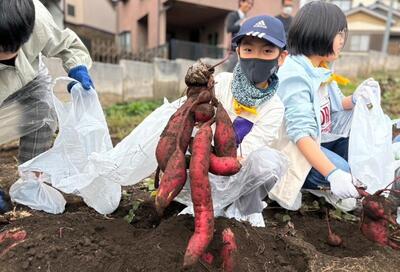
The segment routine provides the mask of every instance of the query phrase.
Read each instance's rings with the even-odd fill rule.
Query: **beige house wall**
[[[76,24],[80,24],[80,25],[84,23],[84,16],[83,1],[81,0],[65,0],[65,21],[69,23]],[[72,16],[68,15],[68,4],[73,5],[75,8],[75,16]]]
[[[352,37],[361,35],[365,36],[369,36],[369,41],[368,50],[381,51],[382,47],[384,33],[386,29],[386,20],[378,18],[366,13],[360,11],[347,17],[349,32],[349,37],[344,49],[345,51],[349,51]],[[400,54],[400,43],[398,38],[393,38],[400,35],[400,18],[394,16],[395,24],[391,28],[391,37],[389,43],[389,54],[393,54],[396,55]]]
[[[353,0],[353,7],[356,6],[360,5],[358,4],[363,4],[365,6],[371,5],[377,2],[375,1],[377,0]],[[390,4],[390,0],[380,0],[380,1],[389,6]],[[397,8],[399,7],[399,3],[395,0],[394,3],[394,7]]]
[[[384,31],[386,26],[386,22],[383,20],[373,17],[370,15],[360,12],[358,12],[347,17],[347,19],[349,31]]]
[[[112,5],[109,0],[65,0],[65,19],[67,23],[78,25],[82,25],[94,28],[103,31],[110,33],[116,33],[117,29],[117,14],[115,9]],[[68,13],[67,6],[69,3],[75,7],[75,16],[69,16]]]
[[[91,26],[97,29],[112,33],[116,33],[117,27],[117,16],[115,8],[112,5],[109,0],[80,0],[83,2],[84,14],[84,21],[85,25]]]
[[[384,32],[386,28],[386,21],[361,12],[358,12],[347,17],[347,19],[349,31],[367,31],[372,33],[372,32],[376,33],[377,32]],[[395,23],[391,28],[391,32],[394,33],[400,33],[400,18],[395,18]]]

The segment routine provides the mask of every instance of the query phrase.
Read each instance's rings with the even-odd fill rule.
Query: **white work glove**
[[[378,91],[380,94],[380,90],[379,83],[372,78],[368,78],[359,85],[354,92],[352,96],[352,103],[355,105],[360,97],[364,97],[366,99],[367,103],[367,104],[371,103],[370,100],[371,100],[370,95],[378,95]]]
[[[356,198],[360,197],[360,196],[353,182],[353,177],[351,174],[344,171],[340,169],[337,168],[331,172],[326,178],[326,180],[330,183],[331,191],[332,193],[341,199],[352,198]]]

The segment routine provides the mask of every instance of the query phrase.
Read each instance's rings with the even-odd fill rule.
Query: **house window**
[[[346,11],[351,9],[352,5],[352,0],[331,0],[331,4],[332,3],[338,6],[343,10],[341,11]]]
[[[218,39],[219,37],[218,32],[213,32],[215,33],[209,33],[208,36],[208,44],[210,45],[214,45],[214,46],[218,45]]]
[[[352,35],[350,39],[350,50],[353,51],[368,51],[369,49],[370,40],[370,36],[368,35]]]
[[[67,14],[70,16],[75,17],[75,6],[70,4],[67,4]]]
[[[131,32],[125,31],[127,32],[124,32],[120,33],[119,37],[121,50],[124,52],[129,53],[131,52]]]

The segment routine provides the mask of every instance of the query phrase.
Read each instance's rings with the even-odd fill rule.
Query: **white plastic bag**
[[[259,218],[258,214],[249,217],[249,214],[244,214],[243,210],[251,210],[255,207],[248,207],[248,205],[258,204],[263,205],[262,201],[274,184],[286,173],[288,165],[286,157],[281,153],[265,146],[249,154],[248,158],[244,162],[240,171],[235,175],[227,177],[214,175],[209,172],[209,177],[212,193],[212,197],[215,216],[223,216],[236,218],[240,220],[249,220],[252,218]],[[175,200],[189,207],[182,212],[193,214],[193,206],[191,198],[190,183],[189,177],[184,187]],[[238,200],[243,196],[248,195],[261,188],[264,194],[253,203]],[[250,223],[260,227],[259,220]],[[233,202],[234,208],[226,210]]]
[[[99,212],[105,214],[111,213],[118,207],[121,196],[121,185],[123,186],[136,184],[153,173],[156,169],[157,163],[155,156],[155,150],[161,134],[169,119],[176,111],[183,102],[183,100],[178,100],[172,103],[166,102],[160,107],[153,112],[141,123],[125,138],[111,150],[101,153],[93,153],[89,156],[87,164],[83,173],[67,178],[72,182],[77,181],[90,184],[88,186],[79,189],[79,193],[87,204],[95,209]]]
[[[32,171],[39,171],[45,173],[44,178],[46,182],[50,183],[56,188],[66,193],[71,193],[81,196],[87,205],[93,208],[99,213],[108,214],[112,212],[118,207],[121,196],[121,185],[132,185],[137,183],[154,172],[157,166],[155,155],[155,150],[161,133],[171,116],[184,101],[180,99],[171,104],[167,101],[152,113],[124,139],[114,148],[112,148],[108,128],[96,93],[92,91],[88,92],[82,89],[78,83],[72,88],[72,103],[61,103],[58,99],[54,98],[60,125],[60,131],[53,148],[19,167],[22,173]]]
[[[357,101],[354,110],[349,142],[349,163],[353,175],[368,186],[367,191],[372,193],[387,186],[394,179],[393,163],[394,159],[392,149],[392,126],[390,118],[384,114],[380,104],[380,88],[378,82],[368,79],[361,84],[358,88],[363,88],[363,93]]]
[[[90,156],[87,168],[87,173],[94,173],[100,176],[106,176],[108,179],[121,185],[132,185],[139,182],[153,173],[157,167],[157,163],[155,155],[155,151],[161,134],[168,122],[170,118],[183,103],[185,99],[181,98],[170,104],[166,99],[163,105],[158,108],[148,116],[126,137],[111,150],[101,154],[95,153]]]
[[[41,62],[38,76],[24,87],[8,97],[5,101],[0,102],[0,144],[2,144],[21,137],[33,132],[39,129],[45,125],[48,125],[54,132],[57,126],[57,118],[55,113],[52,95],[52,81],[48,73],[47,69]]]
[[[19,203],[28,206],[33,209],[42,210],[49,213],[58,214],[63,212],[65,208],[66,202],[64,198],[60,192],[50,186],[46,184],[38,178],[31,172],[25,174],[16,182],[10,187],[10,191],[11,201]]]
[[[93,179],[88,178],[82,179],[73,178],[85,172],[89,155],[95,152],[101,153],[111,149],[112,145],[108,129],[102,109],[95,90],[85,91],[80,84],[75,84],[71,91],[72,102],[62,103],[53,94],[53,99],[60,126],[60,131],[52,148],[20,166],[19,169],[21,177],[21,182],[31,183],[28,173],[35,171],[44,173],[41,178],[43,181],[66,193],[73,193],[79,195],[83,192],[88,192],[84,188],[91,185],[92,190],[89,195],[93,198],[103,196],[105,191],[109,194],[113,194],[113,199],[120,197],[120,186],[117,193],[113,183],[93,185]],[[25,194],[24,199],[13,197],[17,202],[21,202],[35,209],[34,203],[39,203],[40,201],[35,194]],[[87,202],[92,203],[94,202],[85,195],[82,195]],[[53,205],[57,199],[55,199],[53,203],[50,201],[42,204]],[[54,207],[42,208],[44,210],[54,210]],[[107,196],[101,200],[107,202]],[[103,212],[95,206],[91,206],[101,212]]]
[[[248,214],[244,215],[237,206],[237,202],[234,202],[224,210],[214,210],[214,217],[224,217],[234,219],[240,222],[249,222],[251,226],[258,227],[265,227],[265,221],[262,212]],[[178,214],[181,215],[187,214],[193,216],[194,214],[193,206],[188,206]],[[261,200],[261,204],[263,209],[267,207],[267,203]]]

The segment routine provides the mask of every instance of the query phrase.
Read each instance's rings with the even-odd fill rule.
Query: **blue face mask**
[[[241,69],[246,78],[254,85],[264,82],[268,81],[270,77],[278,71],[278,58],[270,60],[266,60],[254,58],[240,58],[240,63]]]

